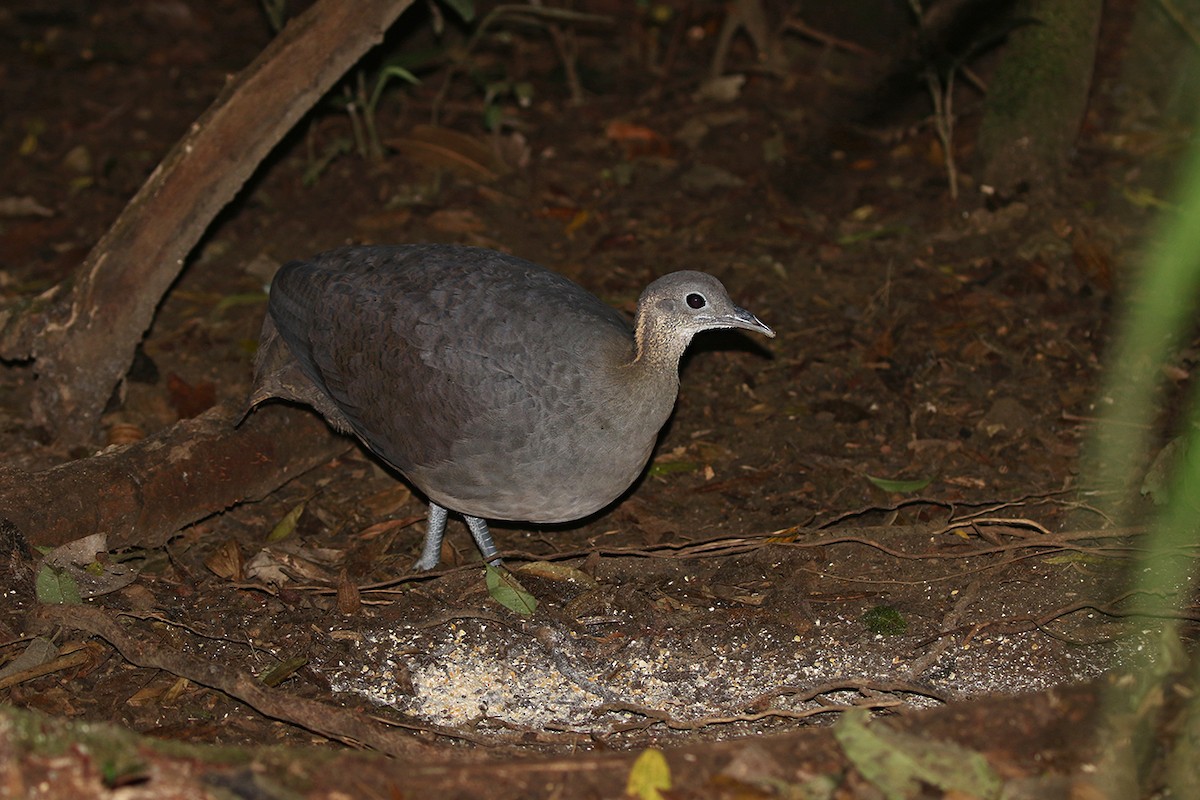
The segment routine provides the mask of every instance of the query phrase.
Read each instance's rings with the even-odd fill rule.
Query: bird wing
[[[470,418],[469,397],[459,391],[455,377],[422,357],[427,344],[420,341],[417,329],[405,323],[418,314],[409,296],[387,291],[386,280],[327,268],[310,262],[293,262],[282,268],[271,289],[270,310],[277,328],[304,374],[338,406],[356,434],[384,459],[403,472],[417,464],[447,458],[457,433],[455,420]]]

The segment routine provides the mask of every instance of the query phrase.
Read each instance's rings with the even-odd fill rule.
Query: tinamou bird
[[[714,328],[741,328],[773,337],[774,331],[733,302],[717,278],[698,271],[677,271],[653,281],[641,294],[633,323],[571,280],[525,260],[483,248],[432,244],[346,247],[282,266],[273,279],[248,410],[272,396],[313,406],[338,431],[352,434],[429,498],[426,539],[415,569],[428,571],[439,563],[448,510],[463,516],[486,562],[500,563],[486,519],[552,523],[576,520],[606,507],[627,490],[642,472],[677,399],[679,360],[695,334]]]

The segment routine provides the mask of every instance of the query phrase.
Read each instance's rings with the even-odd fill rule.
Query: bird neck
[[[678,379],[679,362],[690,341],[691,336],[665,323],[662,318],[640,312],[635,319],[633,360],[630,366],[639,372],[670,375],[674,380]]]
[[[667,336],[668,332],[649,323],[639,314],[635,321],[633,346],[615,366],[614,380],[606,381],[599,389],[599,393],[609,398],[606,402],[632,413],[636,420],[633,424],[646,430],[651,439],[669,416],[674,406],[679,387],[678,364],[683,349],[672,342],[679,337]]]

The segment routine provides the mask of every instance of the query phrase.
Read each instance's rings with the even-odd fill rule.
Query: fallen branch
[[[137,345],[150,325],[161,300],[182,269],[186,257],[216,216],[233,198],[274,146],[342,75],[376,42],[413,0],[321,0],[289,24],[226,89],[174,147],[90,253],[70,281],[47,292],[19,314],[11,308],[0,311],[0,358],[19,361],[33,359],[37,380],[32,407],[34,421],[48,429],[60,445],[90,442],[100,415],[117,382],[127,373]]]
[[[821,44],[834,49],[839,49],[857,55],[873,59],[880,59],[879,53],[855,42],[832,35],[807,24],[801,19],[794,18],[787,20],[784,24],[784,30],[796,33],[803,37],[811,39]]]
[[[901,681],[887,682],[845,680],[806,688],[784,685],[747,703],[743,713],[686,720],[680,720],[665,711],[630,703],[610,703],[597,709],[597,713],[604,712],[624,713],[646,717],[645,723],[616,726],[615,731],[643,730],[659,723],[670,730],[688,731],[738,722],[752,722],[771,718],[802,720],[825,714],[857,710],[880,710],[903,707],[904,703],[894,696],[901,694],[914,694],[944,703],[949,702],[947,696],[924,684]],[[861,701],[846,703],[827,702],[814,708],[800,709],[784,709],[772,707],[772,701],[786,696],[796,703],[820,701],[824,696],[854,691],[862,697]]]

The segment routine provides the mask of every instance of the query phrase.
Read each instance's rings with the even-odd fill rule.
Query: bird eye
[[[706,299],[700,293],[689,293],[686,298],[686,302],[689,307],[695,310],[703,308],[706,304]]]

